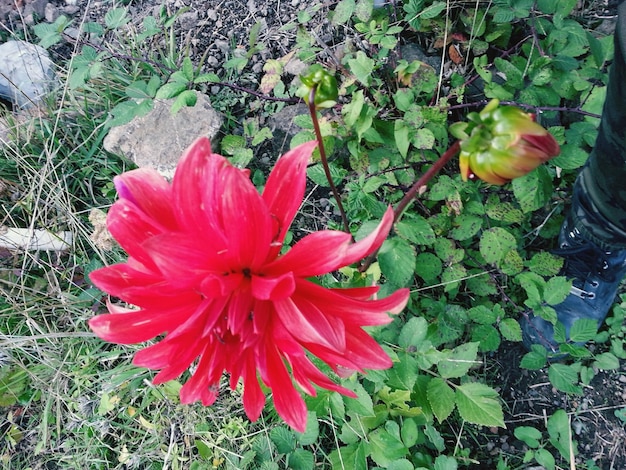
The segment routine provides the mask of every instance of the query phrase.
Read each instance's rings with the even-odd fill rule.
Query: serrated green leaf
[[[507,252],[504,257],[500,263],[500,266],[503,273],[508,275],[513,276],[521,272],[524,268],[524,262],[521,257],[519,253],[516,249],[512,249]]]
[[[389,433],[386,429],[379,428],[368,434],[368,440],[370,444],[370,456],[375,463],[380,466],[385,467],[395,460],[405,457],[408,452],[408,450],[401,440]]]
[[[484,384],[478,383],[466,383],[457,387],[456,392],[456,402],[457,408],[462,418],[469,423],[486,426],[496,426],[505,428],[503,413],[498,393],[492,388]]]
[[[104,18],[105,23],[108,29],[116,29],[128,23],[131,18],[127,14],[126,8],[119,7],[117,8],[113,8],[107,11]]]
[[[371,395],[367,392],[361,383],[357,382],[350,385],[350,387],[355,392],[357,396],[356,398],[346,397],[344,399],[346,405],[346,409],[357,413],[358,415],[366,417],[375,415],[372,399]]]
[[[509,341],[518,342],[522,341],[522,331],[520,325],[518,321],[512,318],[505,318],[500,322],[498,326],[501,334],[503,338]]]
[[[422,252],[417,257],[415,271],[417,275],[418,275],[427,282],[430,282],[436,280],[438,276],[442,273],[443,265],[440,259],[434,254],[427,252]]]
[[[494,227],[483,232],[479,244],[480,252],[487,263],[496,264],[502,260],[508,252],[516,247],[517,243],[515,237],[506,230],[500,227]]]
[[[595,356],[594,366],[601,370],[615,370],[619,369],[620,365],[619,359],[613,354],[608,352]]]
[[[524,176],[517,178],[512,181],[513,192],[520,205],[521,209],[526,213],[536,210],[544,206],[549,200],[553,192],[553,187],[551,178],[545,166],[541,166]]]
[[[421,9],[420,16],[424,19],[430,19],[438,17],[440,13],[446,9],[446,2],[440,1],[436,1],[432,3],[432,4]]]
[[[469,342],[460,345],[453,349],[449,355],[438,363],[438,371],[442,378],[446,379],[463,377],[468,373],[469,369],[477,364],[476,360],[478,351],[479,343],[477,342]]]
[[[313,470],[315,465],[314,455],[311,451],[299,448],[288,455],[287,459],[288,461],[288,468],[295,470]]]
[[[468,315],[473,322],[481,324],[491,324],[497,322],[497,312],[493,309],[491,309],[483,305],[478,305],[480,306],[473,307],[466,311]]]
[[[307,422],[306,427],[304,433],[296,433],[297,441],[299,445],[304,446],[310,445],[314,444],[317,440],[319,436],[319,423],[317,417],[317,413],[314,411],[309,411],[307,417]]]
[[[436,239],[435,233],[427,220],[420,216],[415,216],[410,218],[405,218],[396,223],[395,228],[396,232],[400,237],[404,238],[417,245],[432,245]]]
[[[350,70],[363,85],[368,86],[371,84],[371,80],[375,65],[375,61],[367,57],[363,51],[357,51],[355,58],[348,60]]]
[[[295,449],[296,442],[296,438],[294,432],[283,426],[278,426],[271,429],[270,434],[270,438],[276,447],[277,451],[283,454],[287,454],[291,452]]]
[[[478,325],[472,329],[471,340],[479,343],[479,350],[482,352],[488,352],[497,350],[501,342],[500,334],[493,325]]]
[[[520,363],[520,367],[530,370],[538,370],[544,367],[547,363],[547,353],[546,349],[542,346],[538,345],[531,346],[531,351],[524,355]]]
[[[332,25],[341,25],[347,23],[350,19],[355,10],[356,6],[355,0],[341,0],[337,5],[333,13],[332,18]]]
[[[197,99],[197,95],[195,91],[191,90],[185,90],[177,96],[175,100],[170,109],[172,115],[176,114],[178,111],[184,107],[192,107],[196,105]]]
[[[233,155],[237,149],[245,148],[246,142],[245,137],[237,135],[232,135],[230,134],[223,137],[221,141],[221,152],[226,155]]]
[[[462,214],[454,219],[454,223],[455,227],[450,232],[451,237],[456,240],[461,241],[469,239],[473,237],[479,232],[482,227],[483,219],[477,216],[469,214]]]
[[[577,169],[583,166],[587,160],[589,155],[589,152],[579,146],[571,144],[565,144],[561,146],[561,153],[551,161],[551,164],[566,170],[572,170]]]
[[[413,146],[418,149],[424,150],[433,149],[435,142],[435,136],[431,130],[427,128],[419,128],[415,133],[412,139]]]
[[[467,271],[464,265],[457,263],[449,266],[445,268],[441,276],[441,281],[444,286],[444,292],[450,292],[458,288],[461,281],[467,277]]]
[[[562,267],[563,265],[563,258],[551,254],[547,252],[539,252],[532,257],[529,263],[529,269],[533,272],[541,276],[556,276]]]
[[[551,383],[556,389],[567,393],[580,394],[582,393],[582,387],[578,385],[578,374],[576,370],[570,366],[563,364],[551,364],[548,370],[548,376]]]
[[[454,457],[450,457],[445,455],[439,455],[435,460],[434,470],[458,470],[458,463]]]
[[[402,120],[397,119],[394,124],[394,137],[396,145],[400,154],[404,158],[406,158],[410,144],[410,130],[406,123]]]
[[[307,168],[307,175],[314,183],[319,185],[323,187],[328,187],[330,186],[325,174],[322,164],[316,164]],[[332,179],[335,185],[340,184],[347,174],[347,170],[340,167],[333,163],[329,163],[329,167]]]
[[[435,377],[428,382],[427,391],[427,396],[431,409],[440,423],[446,420],[450,415],[454,409],[456,401],[456,396],[454,390],[441,378]]]
[[[570,340],[574,342],[581,342],[583,343],[591,340],[595,338],[598,328],[598,324],[597,320],[585,318],[580,318],[574,322],[570,329]]]
[[[382,246],[378,255],[378,261],[382,272],[388,281],[395,286],[406,286],[413,278],[416,260],[415,248],[406,241],[399,237],[395,237],[385,241]]]
[[[569,295],[571,287],[571,280],[569,280],[563,276],[556,276],[549,279],[544,290],[544,300],[550,305],[557,305],[564,301],[567,296]]]
[[[398,337],[398,345],[402,348],[409,350],[411,348],[418,349],[422,344],[426,337],[428,328],[428,322],[423,317],[411,317],[403,326]]]
[[[405,459],[400,459],[390,463],[387,467],[387,470],[414,470],[415,467],[413,465],[409,460]]]

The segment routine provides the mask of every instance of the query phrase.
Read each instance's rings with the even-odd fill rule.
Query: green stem
[[[318,146],[321,161],[324,171],[338,208],[341,215],[345,233],[350,234],[349,223],[338,191],[332,179],[324,146],[316,110],[314,98],[316,93],[317,85],[316,85],[311,88],[309,95],[308,105],[313,124]]]
[[[414,199],[421,189],[425,187],[428,182],[443,168],[448,161],[460,151],[460,142],[456,141],[413,185],[398,204],[394,210],[394,224],[399,221],[402,214],[406,208]],[[359,272],[365,272],[376,258],[378,251],[371,254],[362,261],[358,268]]]

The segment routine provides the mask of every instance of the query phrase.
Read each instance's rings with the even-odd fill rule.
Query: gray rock
[[[222,124],[222,116],[212,108],[208,99],[205,95],[198,93],[198,99],[195,107],[184,107],[174,114],[170,111],[173,100],[157,101],[152,111],[145,116],[138,118],[123,126],[112,128],[104,140],[104,148],[110,152],[123,155],[132,160],[140,167],[154,168],[167,177],[173,176],[174,171],[180,157],[186,148],[201,136],[207,136],[211,141],[215,138]]]
[[[268,123],[273,135],[273,141],[278,148],[273,149],[278,152],[282,153],[288,149],[290,140],[303,129],[294,122],[294,117],[309,113],[307,104],[301,103],[294,105],[286,106],[269,118]]]
[[[0,97],[11,102],[18,108],[26,108],[39,104],[42,98],[51,91],[55,84],[55,76],[53,68],[53,63],[46,50],[37,45],[22,41],[8,41],[0,46]]]

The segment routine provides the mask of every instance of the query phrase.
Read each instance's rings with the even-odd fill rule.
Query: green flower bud
[[[295,94],[304,99],[308,105],[311,89],[315,88],[314,102],[316,109],[330,108],[336,104],[338,97],[338,87],[336,78],[326,70],[320,64],[313,64],[308,70],[306,74],[299,76],[302,84]]]
[[[479,113],[469,113],[467,122],[454,123],[450,128],[451,134],[460,140],[460,169],[463,180],[479,178],[491,184],[502,185],[513,179],[524,175],[560,153],[560,148],[553,136],[535,121],[533,115],[511,106],[499,106],[499,101],[494,99]]]

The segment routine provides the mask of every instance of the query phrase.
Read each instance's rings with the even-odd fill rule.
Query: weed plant
[[[263,45],[254,27],[246,47],[232,54],[221,73],[205,72],[203,60],[193,62],[177,37],[176,16],[163,11],[135,26],[124,7],[110,9],[102,24],[85,23],[58,71],[62,87],[41,113],[22,122],[7,112],[11,135],[0,145],[0,196],[2,200],[2,225],[71,232],[74,242],[70,252],[0,251],[0,463],[7,469],[49,468],[254,469],[429,469],[486,468],[484,452],[467,444],[485,429],[507,426],[497,384],[484,366],[499,349],[517,347],[522,337],[517,319],[531,310],[549,319],[570,288],[569,280],[557,276],[562,262],[549,252],[570,199],[572,183],[595,140],[613,48],[612,37],[595,34],[595,25],[575,10],[576,0],[495,0],[491,2],[404,0],[375,9],[371,0],[339,0],[329,12],[319,4],[309,5],[285,31],[295,31],[293,55],[308,64],[323,63],[337,78],[341,90],[337,106],[318,114],[334,182],[339,186],[350,229],[358,239],[380,218],[387,205],[397,203],[417,178],[452,144],[447,126],[493,98],[533,111],[563,147],[560,157],[502,188],[460,179],[455,162],[448,165],[408,209],[368,270],[348,269],[320,281],[329,285],[382,284],[382,295],[400,287],[411,287],[409,308],[391,324],[371,331],[395,361],[393,368],[341,380],[359,396],[352,400],[324,390],[307,400],[310,413],[306,432],[298,435],[280,422],[269,403],[260,422],[250,424],[242,413],[238,392],[224,393],[214,407],[180,406],[177,393],[185,377],[156,387],[150,383],[151,372],[130,365],[135,348],[105,344],[90,333],[85,321],[104,308],[104,296],[88,283],[91,270],[124,258],[120,248],[106,249],[92,239],[91,209],[106,210],[115,198],[112,177],[132,167],[132,163],[104,151],[101,144],[109,129],[149,112],[155,100],[175,98],[172,111],[194,104],[194,90],[211,93],[213,104],[230,119],[216,148],[240,166],[253,166],[257,150],[273,136],[264,118],[299,99],[284,70],[286,58],[268,59],[257,90],[251,84],[250,58]],[[588,342],[592,348],[567,343],[570,361],[549,364],[547,350],[537,347],[523,357],[520,368],[547,369],[552,386],[564,393],[578,395],[599,370],[617,369],[624,353],[623,303],[601,332],[581,321],[571,333],[573,342]],[[518,427],[514,435],[527,446],[524,454],[499,456],[498,469],[525,468],[531,461],[546,468],[598,468],[579,459],[566,412],[558,409],[543,425]],[[31,33],[46,48],[65,43],[69,19],[61,17],[52,24],[37,24]],[[319,17],[327,17],[336,37],[345,39],[332,51],[313,33]],[[294,120],[303,130],[292,138],[290,146],[315,138],[312,120],[306,113]],[[404,56],[415,42],[440,59],[436,67]],[[309,178],[319,188],[329,188],[319,163],[309,168]],[[263,172],[256,172],[254,183],[263,184]],[[332,218],[326,224],[340,228],[340,220]]]

